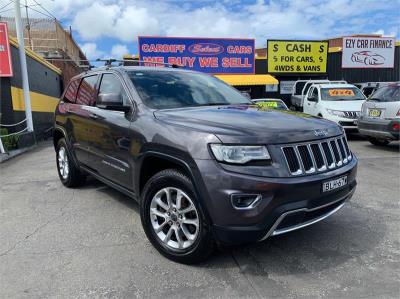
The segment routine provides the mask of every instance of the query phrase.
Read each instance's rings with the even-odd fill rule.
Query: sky
[[[48,16],[57,18],[65,29],[71,25],[73,36],[90,61],[99,58],[112,58],[121,59],[124,54],[138,54],[137,37],[141,35],[205,37],[256,38],[256,47],[265,47],[267,39],[323,39],[353,34],[372,33],[400,38],[400,0],[260,0],[213,0],[192,0],[188,1],[170,0],[157,1],[125,0],[27,0],[29,17],[41,17]],[[0,0],[0,16],[14,16],[12,0]],[[21,11],[25,17],[25,7]],[[22,5],[26,0],[20,0]]]

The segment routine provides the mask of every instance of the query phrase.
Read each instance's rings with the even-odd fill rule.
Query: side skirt
[[[85,166],[82,166],[81,164],[80,168],[85,172],[91,175],[100,181],[115,189],[124,194],[132,198],[138,202],[138,199],[136,193],[118,184],[113,182],[106,178],[100,175],[96,172]]]

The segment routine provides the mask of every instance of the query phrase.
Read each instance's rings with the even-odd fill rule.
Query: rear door
[[[91,167],[102,176],[114,182],[127,188],[131,189],[133,184],[129,150],[130,148],[130,114],[125,112],[111,110],[95,102],[89,109],[92,116],[90,127],[88,131],[89,137],[89,162]],[[123,79],[115,73],[105,73],[101,75],[98,91],[97,102],[101,94],[119,94],[126,105],[132,106],[128,97],[128,93],[123,83]]]

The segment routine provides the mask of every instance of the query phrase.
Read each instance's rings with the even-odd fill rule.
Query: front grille
[[[360,112],[358,111],[343,111],[343,116],[344,118],[355,119],[359,118],[360,114]]]
[[[352,159],[352,155],[349,149],[345,136],[337,137],[314,142],[283,146],[282,149],[284,156],[288,166],[289,172],[293,175],[311,174],[313,173],[326,171],[328,169],[333,169],[348,163]]]

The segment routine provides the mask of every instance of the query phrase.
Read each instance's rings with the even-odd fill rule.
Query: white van
[[[304,113],[322,117],[340,124],[345,129],[353,129],[357,130],[357,121],[360,115],[362,104],[365,102],[366,98],[362,92],[355,86],[351,84],[343,84],[322,83],[318,84],[313,84],[309,89],[304,99],[303,108]]]

